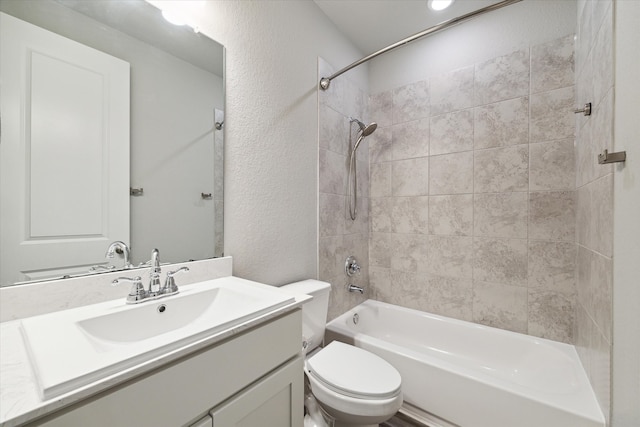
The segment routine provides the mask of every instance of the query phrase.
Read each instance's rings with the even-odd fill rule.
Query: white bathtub
[[[368,300],[327,324],[326,342],[337,340],[353,344],[379,355],[397,368],[402,377],[402,386],[407,412],[420,415],[422,419],[433,425],[472,427],[601,427],[606,424],[574,347],[570,345],[404,308],[372,300]],[[353,322],[357,313],[358,323]]]

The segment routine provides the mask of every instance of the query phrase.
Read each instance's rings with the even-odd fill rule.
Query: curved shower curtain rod
[[[328,77],[321,77],[319,85],[322,90],[327,90],[332,80],[344,73],[380,55],[411,42],[426,36],[445,29],[485,13],[522,1],[523,0],[505,0],[498,3],[484,7],[456,18],[445,21],[402,40],[377,51],[347,66]]]

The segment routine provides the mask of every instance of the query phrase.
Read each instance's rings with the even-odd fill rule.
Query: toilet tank
[[[329,283],[310,279],[281,286],[280,289],[292,295],[309,295],[314,298],[303,304],[302,309],[302,317],[303,323],[302,327],[303,335],[302,340],[305,347],[305,351],[308,352],[322,344],[325,330],[331,286]]]

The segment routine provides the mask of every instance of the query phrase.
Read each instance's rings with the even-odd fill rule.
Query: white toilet
[[[305,280],[280,287],[283,291],[295,295],[307,294],[314,297],[302,306],[303,328],[303,346],[307,355],[305,359],[305,373],[310,385],[311,391],[322,408],[335,420],[335,427],[358,426],[376,426],[392,417],[402,405],[401,378],[397,370],[385,360],[361,348],[335,341],[320,349],[324,336],[331,284],[315,280]]]

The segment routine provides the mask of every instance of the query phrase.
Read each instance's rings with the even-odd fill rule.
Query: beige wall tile
[[[433,275],[458,278],[467,278],[471,279],[473,274],[473,241],[472,237],[460,236],[437,236],[432,235],[427,236],[426,253],[426,257],[419,262],[418,267],[418,271],[423,271]]]
[[[370,234],[369,253],[370,266],[386,268],[390,268],[391,264],[391,255],[392,251],[391,234],[387,233],[379,233],[373,232]]]
[[[429,118],[416,120],[395,125],[391,128],[392,132],[392,151],[394,160],[398,160],[422,157],[425,157],[429,155],[430,132],[429,128],[430,122]]]
[[[319,279],[325,281],[331,281],[339,273],[341,268],[344,269],[344,264],[345,260],[341,258],[344,252],[344,244],[342,235],[321,237],[319,243]]]
[[[536,93],[560,88],[573,85],[574,81],[574,34],[531,47],[531,92]]]
[[[527,333],[527,289],[523,287],[512,286],[494,283],[478,281],[474,281],[473,286],[473,318],[474,322],[490,326],[522,333]]]
[[[397,197],[392,199],[392,204],[390,220],[391,222],[391,231],[395,233],[414,234],[428,234],[428,228],[429,196],[415,196],[413,197]]]
[[[345,197],[340,195],[324,193],[319,193],[319,231],[320,237],[340,235],[344,233],[344,215]]]
[[[429,157],[415,159],[401,160],[392,162],[392,195],[397,196],[409,196],[428,195],[429,181]]]
[[[474,131],[473,110],[462,110],[436,116],[432,116],[430,124],[430,154],[434,155],[473,150],[473,145]]]
[[[393,91],[385,91],[369,96],[369,105],[371,121],[375,121],[379,127],[385,127],[390,126],[393,122]]]
[[[575,170],[574,139],[563,140],[531,144],[529,148],[530,170],[529,187],[530,191],[549,190],[571,190],[575,188],[576,174]]]
[[[590,228],[593,232],[592,249],[608,257],[612,257],[613,251],[613,174],[610,174],[590,184],[591,188],[591,218]]]
[[[528,191],[529,159],[528,145],[521,145],[509,147],[474,151],[474,189],[475,193],[496,192]]]
[[[562,293],[569,296],[574,297],[576,293],[576,245],[572,242],[529,241],[528,254],[528,285],[530,289],[542,289],[550,291]]]
[[[468,236],[472,235],[473,227],[473,194],[464,194],[460,195],[429,196],[429,233],[439,235],[464,235]]]
[[[590,250],[580,245],[577,246],[576,273],[576,281],[577,301],[591,317],[594,311],[593,305],[594,303],[594,293],[592,287],[593,282],[592,277],[592,266],[595,254]]]
[[[392,164],[388,161],[387,163],[371,164],[370,167],[370,197],[386,197],[392,195]]]
[[[591,218],[593,214],[591,210],[591,190],[592,186],[588,185],[579,188],[576,192],[576,241],[577,243],[586,247],[593,247],[593,239],[594,231],[591,227],[592,222]]]
[[[575,191],[559,191],[557,192],[540,192],[530,193],[529,208],[529,238],[534,239],[540,239],[570,241],[571,242],[575,241]]]
[[[529,91],[529,49],[523,49],[486,61],[475,66],[475,105],[483,105],[495,102],[527,95]]]
[[[391,252],[390,261],[390,265],[393,270],[404,271],[411,271],[415,272],[422,268],[427,259],[427,236],[420,235],[392,234],[390,240]]]
[[[392,231],[392,210],[394,199],[389,197],[375,197],[370,199],[370,231],[377,233],[388,233]]]
[[[613,7],[609,6],[604,13],[601,25],[592,27],[596,31],[594,34],[593,57],[594,58],[593,65],[593,94],[594,98],[593,101],[595,108],[599,105],[601,101],[613,86],[614,80],[613,55],[613,16],[612,11]]]
[[[511,286],[527,287],[527,275],[528,271],[527,262],[527,241],[523,239],[508,239],[486,238],[475,237],[473,243],[474,256],[473,267],[473,275],[474,281],[483,281],[495,283],[502,283]]]
[[[428,312],[467,321],[472,321],[473,317],[472,309],[473,307],[473,297],[472,280],[437,276],[427,276],[426,281],[427,292],[426,297],[421,302],[421,309]]]
[[[474,99],[474,66],[463,68],[441,75],[430,78],[431,100],[431,115],[436,115],[472,107]]]
[[[591,284],[589,288],[591,295],[589,296],[592,306],[592,312],[590,313],[595,323],[605,339],[611,342],[612,338],[612,301],[613,279],[613,266],[612,259],[601,255],[602,254],[593,253],[591,259],[591,275],[590,273]]]
[[[430,157],[430,173],[429,177],[430,191],[430,195],[447,194],[454,194],[469,193],[473,192],[473,152],[464,152]]]
[[[528,298],[528,334],[557,341],[569,343],[573,343],[573,329],[575,308],[574,303],[575,299],[572,295],[568,295],[563,293],[539,289],[529,289]]]
[[[372,164],[391,161],[393,157],[392,152],[393,148],[392,143],[392,134],[391,127],[385,128],[377,128],[374,133],[365,139],[361,144],[362,145],[365,141],[368,145],[369,149],[369,163]],[[357,139],[354,132],[352,139],[352,143],[356,143]]]
[[[508,146],[529,143],[529,96],[521,97],[478,107],[474,109],[474,145],[475,149],[479,149]]]
[[[370,297],[379,301],[388,302],[388,296],[393,294],[391,288],[390,269],[378,267],[371,265],[370,268]]]
[[[341,155],[328,150],[320,149],[319,152],[319,173],[320,179],[319,188],[320,192],[344,195],[346,190],[346,170],[347,161],[346,156]]]
[[[319,140],[320,144],[320,148],[330,150],[339,154],[346,155],[348,148],[348,119],[328,106],[320,104],[319,108],[319,114],[320,136]]]
[[[564,139],[573,137],[575,133],[575,116],[573,112],[574,107],[574,87],[571,86],[563,88],[531,95],[530,137],[531,141],[536,141],[540,142],[544,141]]]
[[[429,86],[428,81],[424,80],[397,88],[393,92],[393,123],[395,124],[423,118],[430,116],[430,105]]]
[[[527,238],[528,200],[528,193],[524,192],[516,192],[512,193],[498,193],[474,194],[474,235],[479,236],[498,237]]]

